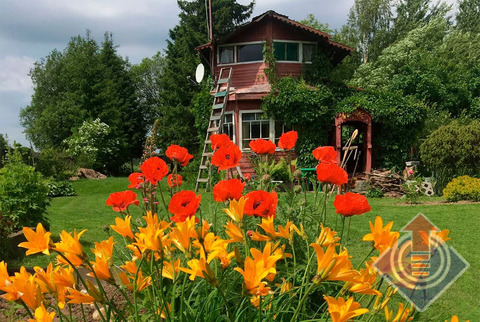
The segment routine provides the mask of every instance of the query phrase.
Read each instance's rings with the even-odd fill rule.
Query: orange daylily
[[[309,245],[314,248],[317,258],[317,274],[314,278],[314,282],[320,283],[324,280],[332,280],[351,281],[359,273],[352,269],[352,265],[349,259],[348,253],[346,249],[339,254],[336,254],[335,249],[335,245],[332,244],[328,246],[325,252],[320,245],[313,243]]]
[[[241,222],[243,219],[245,205],[246,201],[245,197],[241,197],[238,201],[236,200],[231,200],[229,205],[229,209],[223,209],[223,210],[233,221],[237,222]]]
[[[338,245],[341,237],[337,237],[337,232],[332,230],[328,227],[324,227],[322,222],[321,224],[321,231],[319,235],[319,236],[315,242],[316,243],[323,247],[327,247],[330,245]]]
[[[120,218],[119,217],[115,218],[115,225],[110,225],[111,228],[122,236],[126,238],[130,241],[133,241],[134,237],[133,232],[132,232],[130,223],[131,221],[131,216],[127,215],[124,220]]]
[[[376,272],[370,264],[371,263],[367,263],[365,268],[360,269],[359,275],[354,277],[353,281],[345,283],[345,287],[349,292],[371,295],[376,295],[381,297],[382,293],[372,287],[375,285],[377,274]]]
[[[42,292],[45,293],[54,293],[56,289],[55,280],[54,281],[53,270],[53,264],[49,263],[46,270],[38,266],[34,267],[35,273],[35,279],[36,283],[40,286]]]
[[[86,292],[82,292],[72,288],[68,288],[68,293],[66,296],[67,299],[69,299],[68,304],[91,304],[95,302],[95,298]]]
[[[166,261],[163,262],[163,265],[162,276],[169,279],[174,280],[174,274],[176,278],[177,276],[177,274],[180,270],[180,258],[177,258],[173,263]]]
[[[15,301],[22,300],[29,308],[34,309],[40,306],[43,299],[40,286],[35,282],[35,277],[26,271],[25,267],[20,267],[20,272],[16,272],[14,276],[10,278],[10,282],[6,282],[2,290],[7,293],[0,296],[9,301]]]
[[[35,310],[35,315],[34,313],[35,319],[29,319],[29,322],[53,322],[54,319],[56,314],[57,313],[53,312],[48,313],[48,312],[44,306],[42,302],[41,305],[37,308]]]
[[[90,250],[95,254],[95,256],[101,259],[105,259],[110,262],[111,262],[113,254],[113,245],[117,242],[114,242],[113,237],[112,235],[108,240],[101,241],[100,243],[95,242],[95,248]]]
[[[55,251],[60,252],[66,254],[72,254],[77,256],[81,258],[87,258],[84,252],[83,247],[79,241],[79,239],[87,229],[83,230],[78,234],[75,228],[74,232],[74,236],[64,230],[60,233],[60,242],[55,244]]]
[[[395,312],[389,310],[387,306],[385,308],[385,318],[386,322],[399,322],[412,321],[414,317],[410,316],[413,310],[404,308],[404,304],[400,302],[399,304],[399,308],[394,318],[393,313]]]
[[[91,262],[93,270],[93,272],[91,272],[87,273],[88,276],[95,277],[95,275],[98,279],[106,281],[110,283],[114,283],[114,279],[111,273],[110,269],[109,260],[105,258],[96,257],[96,260],[93,262]]]
[[[139,269],[134,261],[129,261],[120,267],[126,270],[118,274],[122,282],[130,291],[134,291],[134,281],[136,276],[136,292],[139,292],[151,285],[151,277],[144,277],[141,269]]]
[[[183,222],[177,222],[175,227],[171,229],[171,235],[172,241],[179,250],[183,252],[188,251],[190,247],[190,242],[191,238],[196,238],[197,234],[195,228],[195,217],[189,217]]]
[[[373,225],[371,221],[370,224],[371,233],[365,235],[363,238],[364,241],[374,241],[374,247],[382,253],[387,249],[393,247],[397,241],[400,235],[398,232],[392,232],[391,229],[393,225],[393,221],[384,226],[383,225],[383,219],[379,215],[375,219],[375,225]]]
[[[51,234],[50,232],[46,232],[44,228],[40,222],[38,224],[35,231],[27,227],[23,227],[23,232],[28,242],[23,242],[18,245],[19,246],[27,249],[26,256],[38,253],[43,253],[47,255],[51,254],[49,251],[51,244],[51,237],[50,239]]]
[[[432,233],[429,235],[427,232],[423,231],[419,231],[419,233],[422,239],[424,244],[429,245],[430,243],[430,239],[434,239],[437,244],[438,245],[439,245],[451,239],[452,238],[448,237],[449,231],[448,229],[445,229],[441,231],[436,231]]]
[[[455,315],[453,315],[450,322],[459,322],[459,318]],[[468,320],[464,321],[467,322],[471,322]],[[448,322],[447,320],[444,322]]]
[[[200,259],[193,259],[188,261],[187,264],[190,268],[184,268],[180,267],[180,270],[190,275],[189,279],[193,281],[197,277],[203,278],[213,286],[217,285],[217,280],[215,274],[205,258],[201,257]]]
[[[226,242],[231,243],[236,242],[243,243],[244,241],[244,236],[242,230],[234,223],[229,221],[225,226],[225,233],[231,238]]]
[[[266,218],[262,218],[262,223],[258,225],[264,230],[267,235],[263,235],[253,231],[251,238],[255,241],[267,241],[274,240],[280,238],[290,239],[292,237],[293,229],[293,223],[287,220],[285,227],[278,225],[278,232],[275,230],[273,222],[274,220],[274,215]]]
[[[9,274],[8,275],[7,265],[8,264],[3,261],[1,261],[0,264],[0,290],[4,290],[2,289],[7,285],[11,283],[11,280]]]
[[[233,269],[243,275],[244,281],[245,290],[249,292],[250,294],[263,296],[271,293],[270,289],[266,286],[266,282],[261,281],[270,273],[275,274],[276,272],[275,268],[266,268],[259,260],[255,260],[250,257],[246,257],[244,264],[244,269],[237,267]]]
[[[328,305],[328,312],[329,312],[333,322],[345,322],[350,320],[355,317],[362,315],[368,312],[369,310],[365,308],[359,308],[361,307],[359,303],[355,302],[353,297],[348,298],[346,302],[344,298],[340,297],[339,296],[338,300],[333,297],[323,295]]]

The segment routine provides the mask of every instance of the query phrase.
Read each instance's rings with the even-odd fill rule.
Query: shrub
[[[44,216],[46,208],[49,203],[48,190],[48,185],[40,173],[36,172],[34,168],[21,162],[21,156],[15,151],[5,166],[0,171],[0,209],[5,215],[10,220],[14,223],[14,228],[18,229],[24,226],[35,226],[39,222],[46,224],[46,220]]]
[[[36,169],[45,177],[52,177],[58,180],[65,180],[69,178],[75,174],[76,165],[72,159],[62,150],[51,147],[42,149],[38,157],[36,165]]]
[[[48,195],[50,197],[71,196],[75,195],[75,191],[71,183],[67,181],[59,181],[52,180],[48,181],[48,190],[49,188]]]
[[[471,176],[462,176],[454,179],[449,183],[447,185],[443,191],[445,198],[449,201],[454,202],[462,200],[480,201],[480,179],[469,177]]]
[[[437,180],[437,193],[441,192],[446,185],[452,178],[463,175],[480,175],[480,121],[475,120],[463,126],[459,121],[454,121],[447,125],[442,126],[430,134],[420,147],[421,159],[429,169],[433,171]]]

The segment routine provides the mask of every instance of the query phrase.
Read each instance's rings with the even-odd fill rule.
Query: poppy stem
[[[343,236],[345,224],[345,217],[340,215],[342,220],[342,226],[340,238],[340,248],[341,250],[341,246],[343,245]]]
[[[349,238],[350,228],[352,217],[350,216],[348,220],[348,224],[346,237],[345,246],[348,242]]]
[[[163,204],[166,211],[167,217],[168,219],[168,208],[165,201],[162,189],[161,188],[160,183],[159,185],[159,189],[158,189],[160,193],[162,201]],[[153,216],[153,213],[152,214]]]

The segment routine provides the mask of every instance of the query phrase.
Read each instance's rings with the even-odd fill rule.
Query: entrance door
[[[355,130],[358,130],[358,134],[352,143],[349,150],[346,155],[348,159],[346,166],[346,169],[349,174],[357,173],[355,174],[361,173],[365,171],[366,155],[366,145],[364,140],[365,136],[366,128],[366,124],[361,122],[351,121],[347,121],[341,125],[341,146],[345,148],[345,146]],[[342,160],[345,154],[345,149],[342,152]]]

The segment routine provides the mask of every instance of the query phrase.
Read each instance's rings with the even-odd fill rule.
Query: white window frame
[[[235,115],[233,111],[229,111],[224,113],[224,116],[228,114],[228,115],[232,115],[233,132],[233,138],[232,142],[236,142],[236,128],[235,119]],[[222,127],[224,123],[225,122],[222,122]],[[223,127],[222,129],[222,133],[224,133],[223,131]]]
[[[243,114],[248,113],[265,113],[265,111],[260,109],[257,109],[253,110],[247,110],[239,111],[239,145],[241,150],[245,151],[249,151],[251,150],[249,146],[245,147],[243,145]],[[274,128],[275,124],[274,122],[275,122],[273,118],[268,118],[269,124],[269,138],[273,143],[275,138]]]
[[[311,44],[315,45],[317,44],[316,42],[300,41],[290,40],[274,39],[273,42],[293,43],[298,43],[299,45],[299,56],[298,54],[299,60],[295,61],[281,60],[277,60],[277,62],[284,63],[290,63],[297,64],[301,63],[310,64],[313,62],[304,62],[303,59],[303,44]]]
[[[266,42],[262,41],[254,41],[250,42],[244,42],[232,43],[224,44],[217,46],[216,61],[217,59],[217,66],[221,66],[238,65],[256,63],[261,63],[263,62],[263,58],[262,56],[262,60],[243,62],[238,62],[238,46],[249,45],[259,44],[263,44]],[[227,63],[221,64],[220,61],[220,47],[230,47],[233,46],[234,48],[234,62],[232,63]]]

